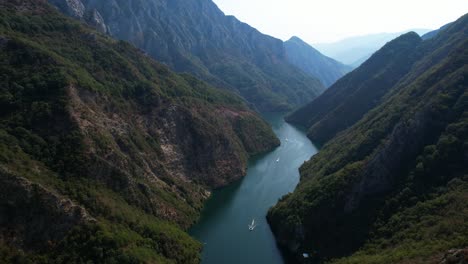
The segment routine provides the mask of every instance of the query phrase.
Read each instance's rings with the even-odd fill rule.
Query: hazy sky
[[[331,42],[352,36],[384,32],[399,32],[407,29],[420,28],[435,29],[458,18],[468,12],[468,0],[340,0],[212,0],[228,15],[232,15],[258,29],[262,32],[284,40],[288,39],[292,36],[298,36],[310,43]]]

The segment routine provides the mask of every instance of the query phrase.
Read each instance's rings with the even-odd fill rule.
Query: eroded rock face
[[[199,128],[210,125],[204,120],[199,118],[186,109],[174,105],[163,110],[159,115],[161,122],[156,129],[160,137],[165,161],[168,166],[174,173],[183,179],[189,181],[198,180],[210,186],[218,187],[223,186],[245,175],[246,169],[246,157],[234,150],[243,148],[240,141],[232,140],[235,136],[231,130],[225,130],[232,135],[224,135],[222,131],[210,135]],[[231,125],[226,122],[225,126]]]
[[[95,29],[104,34],[108,32],[107,27],[103,18],[99,11],[95,9],[91,8],[86,8],[81,0],[49,0],[49,2],[58,8],[62,12],[67,15],[80,20],[95,28]]]
[[[453,249],[448,251],[444,256],[442,260],[439,264],[468,264],[468,248],[463,248],[465,249]]]
[[[180,212],[169,206],[154,193],[155,189],[161,188],[169,191],[181,200],[191,199],[199,201],[206,199],[206,190],[220,187],[239,179],[245,175],[246,171],[248,155],[272,149],[280,143],[273,135],[267,137],[264,131],[270,131],[268,126],[250,111],[221,108],[189,107],[164,101],[154,101],[151,107],[144,109],[136,107],[123,112],[112,110],[107,98],[78,87],[71,86],[67,89],[70,100],[70,114],[73,122],[77,124],[85,138],[90,160],[88,175],[97,179],[116,191],[126,193],[130,203],[138,204],[146,210],[167,220],[174,221],[181,219]],[[254,145],[241,139],[248,138],[250,134],[257,134],[259,144]],[[246,124],[241,123],[242,118],[256,118]],[[144,178],[147,184],[139,183],[138,177]],[[106,148],[100,147],[100,141],[106,141]],[[200,184],[206,188],[202,189],[196,187]],[[140,195],[143,188],[145,195]],[[154,143],[149,143],[151,138]],[[227,112],[231,114],[221,114]]]
[[[107,34],[107,25],[106,25],[104,20],[100,13],[95,9],[93,9],[87,11],[85,17],[86,22],[90,25],[95,28],[100,32],[105,34],[106,32]]]
[[[85,7],[81,1],[79,0],[49,0],[49,2],[56,6],[64,13],[75,18],[82,19],[85,13]]]
[[[106,134],[117,142],[105,150],[94,147],[92,141],[90,150],[92,154],[98,156],[124,171],[133,171],[138,170],[139,174],[151,179],[162,179],[165,173],[186,182],[196,181],[212,187],[219,187],[240,178],[245,174],[247,155],[240,141],[229,126],[229,121],[217,123],[221,120],[210,120],[216,124],[210,124],[208,120],[201,117],[207,113],[198,113],[194,110],[175,104],[153,109],[144,113],[137,111],[129,115],[128,113],[108,112],[105,107],[105,99],[97,97],[96,95],[72,86],[69,93],[73,103],[72,115],[81,128],[84,134]],[[156,137],[160,144],[160,148],[148,149],[144,152],[138,152],[132,149],[131,142],[135,130],[144,132],[143,137]],[[168,171],[161,169],[161,164],[165,167]],[[227,129],[220,129],[223,125]],[[206,131],[211,127],[210,132]]]
[[[38,248],[44,246],[46,241],[57,241],[63,238],[74,226],[86,223],[94,222],[93,217],[89,216],[85,209],[75,204],[69,199],[62,197],[38,184],[32,182],[20,176],[10,173],[2,168],[0,168],[0,238],[7,240],[21,247]]]

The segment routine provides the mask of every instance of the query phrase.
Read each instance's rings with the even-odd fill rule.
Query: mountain
[[[306,103],[322,92],[324,88],[317,79],[309,76],[289,63],[281,40],[262,34],[255,29],[231,16],[227,16],[210,0],[189,1],[179,0],[158,0],[138,1],[116,0],[49,0],[66,14],[79,18],[95,26],[115,38],[128,41],[178,72],[189,72],[217,87],[226,88],[239,94],[261,111],[272,111],[290,109]]]
[[[272,130],[257,114],[250,110],[239,96],[212,87],[186,74],[175,74],[126,42],[112,39],[58,12],[44,0],[13,0],[0,2],[0,123],[0,263],[199,263],[201,244],[184,232],[199,217],[199,212],[211,189],[238,179],[245,175],[248,156],[270,150],[280,144]]]
[[[358,67],[370,58],[373,54],[369,54],[355,61],[351,64],[350,65],[351,67],[356,68]]]
[[[425,40],[435,37],[439,32],[445,29],[453,23],[449,23],[436,30],[431,31],[423,35],[422,34],[422,39]]]
[[[405,76],[419,57],[419,54],[415,52],[416,48],[421,43],[421,39],[414,31],[401,36],[390,42],[377,52],[368,60],[363,65],[339,80],[323,94],[305,106],[299,109],[287,117],[287,121],[309,128],[308,135],[314,142],[322,144],[335,136],[340,132],[353,125],[365,115],[370,110],[381,103],[388,91]]]
[[[415,29],[402,32],[392,33],[382,33],[359,36],[344,39],[340,41],[332,43],[320,43],[314,44],[315,48],[325,55],[341,62],[347,65],[352,65],[357,67],[368,58],[376,51],[378,50],[388,42],[397,37],[408,32],[413,31],[421,35],[431,31],[427,29]]]
[[[297,37],[293,37],[284,43],[287,58],[291,63],[312,76],[316,76],[327,88],[337,80],[350,71],[352,68],[341,63],[322,54],[304,41]]]
[[[318,154],[300,168],[301,180],[295,191],[281,199],[269,212],[267,218],[279,244],[303,262],[354,263],[457,263],[456,253],[462,259],[468,242],[468,166],[468,81],[468,15],[465,15],[433,38],[416,43],[414,49],[394,50],[388,60],[400,56],[400,52],[409,53],[409,69],[381,98],[379,102],[353,125],[327,142]],[[367,63],[374,63],[379,54],[389,51],[389,45],[399,44],[402,39],[397,39],[378,52],[355,72],[365,67]],[[359,104],[373,103],[374,97],[355,101],[354,107],[359,108]],[[405,42],[417,41],[417,36],[411,33],[402,37]],[[371,72],[361,82],[375,81],[375,73]],[[326,92],[331,93],[341,86],[332,86]],[[304,260],[302,253],[309,253],[309,260]],[[376,82],[375,91],[380,88]],[[386,85],[384,78],[381,85]]]

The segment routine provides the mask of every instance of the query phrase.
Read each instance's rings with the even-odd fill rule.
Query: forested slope
[[[296,190],[279,201],[269,212],[268,219],[279,243],[301,259],[303,251],[311,254],[311,261],[338,263],[439,263],[447,249],[467,247],[468,235],[468,166],[468,60],[468,16],[465,15],[433,38],[422,42],[415,52],[422,55],[408,71],[374,108],[366,113],[359,121],[330,140],[317,155],[300,168],[301,181]],[[400,54],[395,49],[395,58]]]
[[[271,128],[246,106],[243,99],[231,93],[214,88],[188,75],[175,74],[126,42],[111,39],[61,14],[44,0],[14,0],[0,2],[0,247],[0,263],[83,263],[90,261],[97,263],[199,263],[201,245],[184,232],[198,217],[199,211],[211,188],[224,185],[243,176],[249,155],[269,150],[280,144]]]

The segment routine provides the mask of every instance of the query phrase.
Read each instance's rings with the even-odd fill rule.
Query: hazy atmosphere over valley
[[[434,1],[410,1],[202,0],[0,0],[0,263],[39,264],[63,263],[280,264],[468,264],[468,2],[460,0]]]

